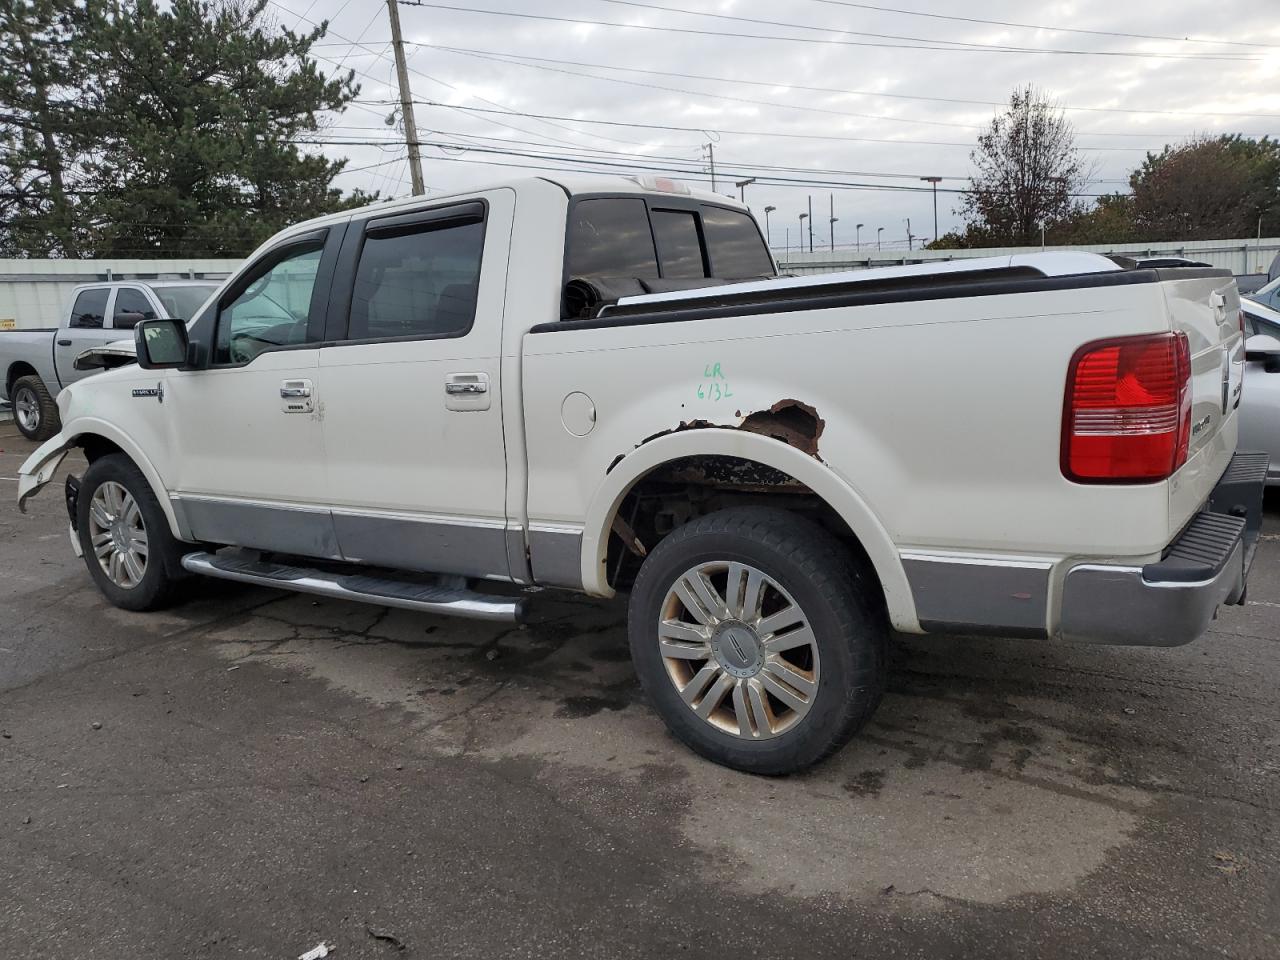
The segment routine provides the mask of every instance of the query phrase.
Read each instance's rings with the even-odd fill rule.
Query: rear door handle
[[[57,342],[58,345],[63,346],[71,346],[73,342],[71,339],[59,339]]]
[[[280,390],[280,396],[285,399],[296,398],[310,398],[312,393],[310,386],[282,386]]]

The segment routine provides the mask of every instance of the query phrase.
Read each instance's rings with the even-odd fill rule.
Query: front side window
[[[640,198],[598,198],[582,200],[574,204],[568,235],[568,277],[573,278],[659,278],[657,259],[645,201]]]
[[[322,252],[321,242],[293,247],[285,254],[253,278],[238,296],[219,311],[214,363],[246,364],[265,350],[307,342],[309,309]]]
[[[157,319],[154,309],[143,293],[136,289],[130,288],[122,288],[117,291],[113,314],[112,326],[116,329],[130,329],[142,320]]]
[[[764,241],[754,221],[745,213],[718,207],[703,207],[702,219],[713,276],[732,280],[774,276],[775,270]]]
[[[484,222],[477,222],[440,226],[429,222],[387,233],[373,233],[365,239],[355,277],[348,336],[351,340],[409,338],[433,338],[461,336],[471,329],[475,315],[484,238]]]
[[[69,323],[70,327],[77,328],[100,329],[104,326],[104,322],[109,291],[103,287],[81,291],[78,295],[74,303]]]
[[[691,211],[653,210],[652,215],[653,230],[657,241],[663,278],[693,279],[707,277],[698,228],[696,215]]]

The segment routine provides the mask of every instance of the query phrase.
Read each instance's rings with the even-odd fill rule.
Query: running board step
[[[443,615],[490,621],[512,623],[520,622],[524,612],[523,599],[492,596],[466,589],[408,582],[361,574],[341,574],[236,556],[221,556],[206,552],[193,552],[182,557],[182,566],[191,573],[339,599],[349,600]]]

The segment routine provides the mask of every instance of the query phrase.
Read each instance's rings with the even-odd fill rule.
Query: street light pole
[[[942,178],[934,176],[920,177],[922,181],[932,184],[933,204],[933,213],[934,227],[933,234],[935,241],[939,235],[938,228],[937,205],[937,186]]]
[[[855,228],[856,245],[856,249],[860,252],[860,231],[864,224],[858,223]]]
[[[740,181],[736,181],[735,184],[740,192],[740,202],[745,203],[745,186],[755,183],[757,178],[752,177]]]
[[[909,251],[913,250],[913,236],[911,230],[910,218],[906,218],[907,235],[909,247]]]
[[[877,249],[878,253],[882,249],[881,242],[881,235],[885,229],[882,226],[877,229]]]
[[[770,214],[776,210],[776,206],[768,205],[764,209],[764,213],[766,221],[766,237],[767,245],[771,245],[770,220],[769,221]]]
[[[799,250],[802,254],[804,251],[805,222],[809,217],[810,215],[806,213],[801,213],[799,216]]]

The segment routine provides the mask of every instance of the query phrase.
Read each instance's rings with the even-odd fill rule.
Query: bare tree
[[[1076,210],[1073,198],[1089,175],[1074,143],[1074,130],[1057,103],[1030,85],[1013,91],[1007,111],[994,118],[970,156],[976,170],[960,212],[966,216],[968,246],[978,242],[996,245],[1027,245],[1039,242],[1041,229],[1068,220]]]

